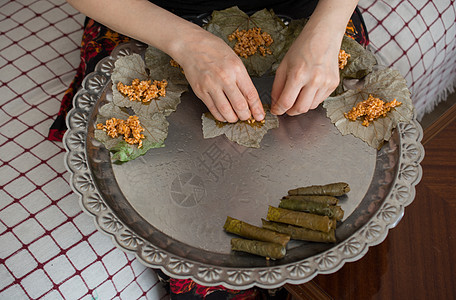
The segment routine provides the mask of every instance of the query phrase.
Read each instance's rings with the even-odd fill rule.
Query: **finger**
[[[251,117],[251,113],[249,107],[249,105],[243,94],[242,94],[237,85],[231,88],[230,88],[225,91],[225,94],[231,104],[232,107],[240,120],[247,120]]]
[[[215,119],[221,122],[227,122],[227,121],[218,110],[216,106],[214,105],[210,106],[206,104],[206,105],[211,113]],[[212,103],[212,100],[211,101]]]
[[[313,86],[309,85],[303,87],[300,92],[294,104],[286,113],[291,116],[293,116],[301,114],[307,112],[310,108],[314,100],[317,91]]]
[[[246,72],[244,77],[237,79],[237,86],[239,90],[242,94],[248,105],[250,111],[255,120],[260,121],[264,119],[265,115],[264,109],[257,91],[250,78]]]
[[[271,110],[272,113],[278,115],[282,115],[293,107],[301,91],[302,83],[296,80],[291,78],[287,78],[285,85],[281,94],[274,106]]]
[[[201,99],[201,100],[206,106],[217,121],[226,122],[226,120],[218,110],[208,92],[203,95],[197,95],[197,97]]]
[[[215,119],[221,122],[227,122],[227,121],[220,113],[216,107],[213,108],[215,109],[210,110],[211,114],[213,115]]]
[[[222,90],[218,90],[212,93],[209,93],[218,111],[223,117],[228,122],[232,123],[237,122],[238,118],[236,114],[226,96]]]
[[[286,73],[281,71],[282,69],[279,67],[276,72],[276,74],[273,83],[271,93],[271,107],[274,107],[282,92],[286,81]]]
[[[318,107],[319,104],[323,102],[326,98],[328,98],[331,93],[330,91],[326,90],[322,89],[324,90],[318,90],[313,101],[311,107],[310,105],[310,109],[314,109]]]
[[[318,89],[316,93],[310,109],[314,109],[327,98],[331,95],[331,93],[335,90],[339,83],[339,74],[336,73],[332,79],[330,75],[326,77],[326,82],[318,85],[323,88]]]

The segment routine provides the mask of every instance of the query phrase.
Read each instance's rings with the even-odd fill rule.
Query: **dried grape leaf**
[[[222,123],[218,121],[208,112],[202,115],[203,135],[204,138],[212,138],[224,134],[230,140],[246,147],[259,148],[262,139],[269,129],[278,128],[279,126],[279,121],[277,116],[271,114],[269,110],[265,107],[266,116],[263,124],[256,122],[256,124],[249,124],[245,121],[239,121],[235,123]]]
[[[361,89],[350,90],[336,97],[329,97],[323,103],[323,107],[327,110],[327,115],[343,135],[352,134],[366,142],[370,146],[378,149],[382,146],[384,141],[388,141],[391,138],[392,132],[399,122],[409,122],[413,117],[414,109],[407,86],[406,81],[398,71],[386,67],[385,69],[374,71],[366,76],[364,80],[364,85]],[[343,114],[349,112],[357,103],[366,100],[370,94],[386,102],[396,99],[403,104],[391,110],[385,117],[381,117],[375,120],[368,126],[363,126],[361,120],[352,121],[347,119]]]
[[[136,114],[151,114],[160,113],[165,116],[169,116],[173,112],[175,111],[180,101],[181,94],[186,90],[182,88],[182,85],[175,85],[169,82],[166,88],[166,97],[160,97],[157,99],[152,99],[149,103],[144,103],[136,101],[131,101],[126,97],[122,96],[123,99],[115,102],[115,104],[124,107],[131,107]]]
[[[151,115],[156,113],[160,113],[167,116],[177,109],[177,107],[180,102],[180,97],[183,92],[187,90],[187,86],[180,84],[175,84],[169,80],[166,89],[166,96],[151,100],[150,102],[144,103],[136,101],[130,101],[129,98],[121,94],[116,88],[118,81],[130,86],[133,80],[133,79],[148,80],[158,80],[160,81],[167,77],[167,69],[163,69],[163,73],[155,72],[153,78],[148,72],[144,61],[139,54],[133,54],[119,58],[115,63],[115,67],[113,71],[112,78],[113,86],[112,90],[113,94],[113,103],[120,107],[132,108],[136,114]]]
[[[167,81],[177,85],[183,85],[188,86],[188,82],[185,76],[182,72],[182,68],[174,67],[170,65],[171,57],[162,51],[152,46],[148,46],[145,53],[145,62],[146,68],[150,69],[150,76],[154,78],[158,78],[163,77],[162,79],[166,79]]]
[[[366,49],[360,44],[356,41],[349,37],[344,35],[341,46],[341,49],[350,55],[346,66],[340,71],[341,75],[345,78],[354,78],[359,79],[363,77],[372,72],[373,66],[377,64],[377,61],[375,57],[372,52]]]
[[[163,147],[168,133],[168,122],[162,114],[157,113],[152,115],[138,115],[141,125],[145,129],[142,133],[146,136],[143,140],[142,147],[138,149],[138,145],[132,145],[127,143],[122,136],[115,138],[111,138],[103,130],[95,129],[94,135],[96,139],[103,143],[108,150],[112,153],[112,160],[115,162],[127,162],[145,154],[149,149]],[[106,120],[114,117],[120,119],[127,119],[129,114],[112,103],[108,103],[101,107],[97,116],[97,123],[106,123]]]
[[[211,20],[205,27],[208,31],[221,38],[232,48],[233,48],[237,40],[229,41],[228,36],[233,33],[236,29],[241,30],[246,30],[257,27],[271,35],[273,42],[268,48],[271,50],[272,54],[267,54],[263,56],[258,52],[246,58],[240,57],[248,72],[252,76],[261,76],[271,69],[272,65],[281,57],[286,43],[287,31],[287,27],[282,21],[272,10],[264,9],[255,13],[250,17],[237,7],[232,7],[227,9],[213,12]]]
[[[370,51],[366,49],[356,41],[349,37],[344,35],[341,46],[341,49],[350,54],[350,58],[348,59],[347,64],[340,72],[340,82],[332,96],[341,94],[344,90],[343,81],[345,79],[360,79],[372,72],[373,68],[377,63],[375,56]]]
[[[131,84],[132,80],[137,78],[141,80],[146,80],[148,77],[144,61],[140,55],[135,53],[135,54],[124,56],[119,58],[115,61],[115,65],[111,77],[113,84],[117,84],[119,81],[125,84]]]

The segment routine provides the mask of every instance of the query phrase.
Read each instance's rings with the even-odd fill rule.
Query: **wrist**
[[[197,25],[182,19],[183,22],[177,26],[175,26],[173,31],[166,34],[165,40],[163,42],[163,49],[161,49],[172,57],[179,63],[189,52],[197,50],[198,49],[192,49],[192,45],[199,41],[202,41],[202,35],[208,33],[203,29]]]
[[[347,24],[356,7],[358,1],[354,0],[320,0],[314,12],[311,16],[306,26],[310,30],[316,33],[323,39],[337,41],[341,41],[346,29]]]

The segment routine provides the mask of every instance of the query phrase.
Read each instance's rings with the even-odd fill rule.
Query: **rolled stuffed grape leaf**
[[[235,123],[226,123],[217,121],[209,112],[202,115],[203,134],[204,138],[212,138],[223,134],[230,140],[246,147],[259,148],[262,139],[269,129],[278,128],[279,126],[279,122],[277,116],[271,114],[268,109],[265,108],[266,115],[265,116],[264,123],[257,122],[250,124],[246,121],[239,121]]]
[[[272,10],[263,9],[249,16],[237,7],[233,7],[220,11],[213,11],[211,21],[204,27],[210,32],[221,38],[233,48],[236,42],[235,40],[231,41],[227,37],[237,29],[240,31],[255,28],[261,28],[262,31],[271,35],[273,42],[268,48],[271,50],[272,54],[267,54],[263,56],[258,52],[246,58],[240,57],[248,72],[252,76],[256,76],[260,77],[270,70],[274,63],[280,59],[286,43],[287,33],[287,27],[280,18],[276,16]]]
[[[177,109],[177,107],[180,102],[180,97],[183,92],[187,90],[187,86],[182,84],[175,84],[169,80],[166,89],[166,96],[161,96],[157,99],[153,99],[149,102],[145,103],[137,101],[132,101],[117,90],[117,83],[121,82],[126,85],[130,85],[134,79],[145,80],[156,80],[160,81],[166,78],[171,78],[172,76],[168,75],[172,68],[171,66],[167,69],[163,67],[162,72],[154,71],[152,76],[149,74],[144,61],[139,54],[133,54],[119,58],[116,62],[112,75],[113,89],[113,103],[120,107],[132,108],[136,114],[151,115],[156,113],[160,113],[167,116]]]
[[[329,97],[323,103],[323,107],[327,110],[327,115],[343,135],[352,134],[366,142],[370,146],[377,149],[381,148],[384,142],[391,138],[392,132],[399,122],[409,122],[413,117],[414,109],[407,86],[406,81],[398,71],[388,68],[369,73],[365,78],[363,87],[355,90],[350,90],[336,97]],[[361,120],[352,121],[346,118],[344,114],[349,112],[359,102],[366,100],[370,94],[386,102],[391,101],[395,99],[403,104],[390,110],[385,117],[381,117],[375,120],[368,126],[363,126]]]
[[[168,123],[165,117],[161,114],[157,113],[149,116],[139,115],[138,116],[141,125],[145,130],[141,133],[145,135],[142,143],[142,147],[138,148],[138,144],[129,144],[124,140],[122,135],[116,138],[109,137],[106,132],[102,130],[96,129],[94,133],[95,138],[104,144],[107,149],[112,153],[112,160],[115,162],[127,162],[145,154],[149,149],[163,147],[168,133]],[[97,124],[101,123],[105,124],[106,120],[113,118],[126,120],[130,115],[112,103],[108,103],[101,107],[97,116]]]

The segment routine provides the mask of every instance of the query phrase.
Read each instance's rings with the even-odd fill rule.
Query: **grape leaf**
[[[127,143],[122,136],[115,138],[110,137],[102,130],[96,129],[94,133],[95,138],[104,144],[107,149],[112,153],[112,160],[115,162],[127,162],[145,154],[149,149],[163,147],[168,133],[168,122],[162,114],[157,113],[152,115],[138,115],[141,125],[145,129],[142,133],[146,136],[143,140],[142,147],[138,149],[138,145],[132,145]],[[130,115],[112,103],[108,103],[100,108],[97,117],[97,123],[106,123],[106,120],[114,117],[120,119],[127,119]]]
[[[265,108],[266,115],[264,120],[264,124],[257,123],[252,125],[247,123],[246,121],[239,121],[235,123],[222,123],[218,121],[208,112],[202,115],[203,135],[204,138],[212,138],[224,134],[230,140],[246,147],[259,148],[262,139],[269,129],[278,128],[279,126],[279,121],[277,116],[271,114],[267,108]]]
[[[118,82],[122,82],[123,84],[130,85],[133,79],[148,80],[157,80],[161,81],[165,78],[169,77],[167,72],[171,70],[171,64],[168,69],[162,68],[161,71],[152,71],[153,77],[147,71],[145,63],[141,56],[137,54],[133,54],[120,58],[116,61],[112,76],[113,86],[112,90],[113,94],[113,103],[120,107],[132,108],[136,114],[151,115],[156,113],[160,113],[167,116],[177,109],[177,107],[180,102],[180,97],[183,92],[187,90],[187,85],[178,84],[168,81],[168,85],[166,88],[166,96],[151,100],[150,102],[144,103],[136,101],[130,101],[129,98],[121,94],[116,87]]]
[[[132,80],[135,79],[146,80],[148,77],[144,61],[140,55],[135,53],[130,55],[125,56],[118,58],[115,62],[114,68],[111,77],[113,84],[117,84],[119,81],[125,84],[131,84]]]
[[[392,132],[399,122],[409,122],[413,117],[414,109],[407,86],[406,81],[398,71],[388,68],[373,71],[365,77],[363,87],[358,89],[349,90],[338,96],[327,98],[323,103],[327,115],[343,135],[352,134],[366,142],[370,146],[378,149],[382,146],[384,141],[388,141],[391,138]],[[344,113],[348,113],[357,103],[366,100],[370,94],[387,102],[396,99],[403,104],[391,110],[385,117],[381,117],[375,120],[368,126],[363,126],[361,120],[352,121],[345,118]]]
[[[240,57],[248,72],[252,76],[261,76],[271,69],[272,65],[281,57],[286,43],[287,31],[287,26],[282,22],[280,18],[276,16],[272,10],[264,9],[255,13],[250,17],[237,7],[232,7],[227,9],[213,12],[211,19],[205,28],[210,32],[224,40],[232,49],[237,41],[229,41],[228,36],[233,33],[236,29],[241,30],[246,30],[257,27],[271,35],[273,42],[269,47],[272,53],[263,56],[258,52],[246,58]]]
[[[333,96],[338,95],[344,92],[344,88],[343,83],[344,79],[360,79],[372,72],[373,68],[377,63],[375,56],[370,51],[366,49],[356,41],[349,37],[344,35],[341,46],[341,49],[350,55],[347,61],[347,65],[340,71],[340,81],[339,85],[333,93]]]
[[[362,78],[368,74],[372,72],[373,66],[377,64],[377,61],[375,57],[372,52],[366,49],[360,44],[356,41],[349,37],[344,35],[341,46],[341,49],[350,54],[350,58],[348,59],[347,64],[340,72],[342,78],[353,78],[358,79]]]
[[[171,66],[170,62],[172,58],[168,55],[160,50],[149,45],[145,53],[145,62],[146,68],[150,69],[150,76],[154,78],[158,78],[163,77],[162,79],[166,79],[167,81],[177,85],[181,85],[188,86],[188,82],[185,76],[182,72],[181,68]]]

